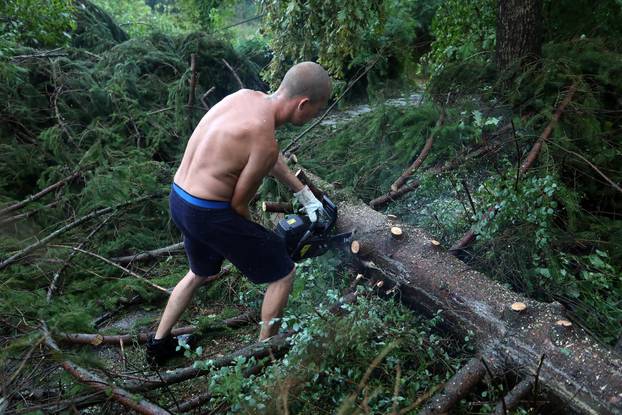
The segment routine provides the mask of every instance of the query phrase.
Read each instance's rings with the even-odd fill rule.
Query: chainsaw
[[[352,232],[337,234],[332,234],[337,218],[337,206],[325,195],[323,195],[322,202],[326,215],[318,215],[317,222],[311,222],[306,215],[288,214],[278,222],[275,229],[275,233],[284,239],[290,256],[294,262],[298,262],[308,258],[316,257],[322,255],[330,249],[343,247],[351,242]]]

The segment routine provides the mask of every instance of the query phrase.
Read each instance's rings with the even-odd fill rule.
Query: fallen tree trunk
[[[101,345],[119,345],[121,342],[128,343],[135,341],[139,343],[146,343],[151,335],[156,334],[153,332],[147,332],[134,335],[130,334],[118,335],[109,335],[78,333],[60,333],[54,336],[58,342],[73,344],[78,344],[98,346]],[[219,327],[223,327],[234,328],[242,326],[256,320],[258,313],[253,311],[232,318],[226,319],[218,324]],[[197,326],[185,326],[171,330],[172,337],[180,335],[193,333],[197,331]]]
[[[538,302],[511,291],[504,286],[471,269],[449,253],[432,244],[432,238],[420,229],[401,223],[402,238],[394,238],[390,232],[391,224],[386,216],[344,193],[335,191],[330,196],[339,202],[340,213],[337,223],[337,232],[357,231],[356,237],[366,248],[366,258],[360,260],[353,255],[355,265],[364,268],[366,273],[385,280],[384,289],[394,290],[406,306],[431,316],[441,309],[447,328],[461,335],[471,334],[481,355],[497,375],[504,370],[514,370],[525,378],[534,377],[543,355],[547,356],[539,372],[539,383],[575,412],[590,414],[622,414],[622,359],[612,351],[598,344],[576,325],[562,333],[555,329],[555,322],[564,318],[564,307],[558,303],[547,304]],[[528,307],[519,313],[509,308],[515,302],[525,303]],[[328,191],[329,187],[314,176],[306,174],[318,185]]]

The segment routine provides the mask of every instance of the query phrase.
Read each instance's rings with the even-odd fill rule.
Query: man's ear
[[[307,97],[303,97],[298,103],[297,109],[301,111],[303,110],[307,103],[308,104],[310,101],[311,100]]]

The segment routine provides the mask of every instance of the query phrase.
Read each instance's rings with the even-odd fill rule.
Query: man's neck
[[[283,125],[289,122],[290,117],[289,110],[287,103],[287,98],[282,94],[278,92],[278,91],[266,97],[272,106],[274,116],[275,128],[278,128]]]

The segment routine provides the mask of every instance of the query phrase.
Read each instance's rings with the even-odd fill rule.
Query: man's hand
[[[316,198],[310,190],[308,186],[305,185],[299,192],[294,193],[294,196],[299,203],[303,205],[303,207],[312,223],[317,221],[318,214],[322,216],[326,216],[326,213],[321,202]]]

